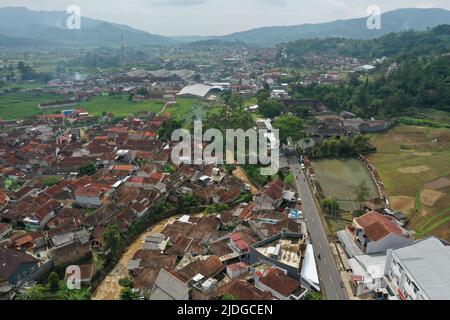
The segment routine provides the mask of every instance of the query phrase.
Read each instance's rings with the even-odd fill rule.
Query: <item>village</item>
[[[21,93],[52,94],[70,99],[35,104],[32,117],[1,120],[0,161],[0,232],[0,299],[32,298],[51,299],[60,291],[70,297],[71,292],[64,291],[78,270],[81,287],[74,290],[89,299],[158,300],[263,300],[378,299],[382,300],[448,299],[450,290],[448,266],[450,262],[449,244],[436,236],[416,241],[414,232],[405,229],[406,214],[391,209],[382,179],[369,159],[358,153],[355,161],[364,168],[375,187],[375,195],[362,203],[360,215],[352,218],[344,230],[325,235],[322,221],[324,208],[319,204],[327,195],[320,177],[310,159],[299,152],[337,138],[354,139],[360,135],[384,132],[393,125],[390,119],[361,118],[349,111],[334,112],[320,100],[292,98],[291,86],[304,87],[314,83],[331,84],[339,82],[343,76],[354,71],[364,74],[375,67],[355,58],[312,56],[309,61],[319,72],[295,75],[277,66],[285,54],[283,48],[245,50],[231,47],[217,49],[221,58],[209,65],[196,65],[193,69],[183,61],[168,61],[157,71],[135,68],[119,72],[104,72],[82,79],[63,78],[51,80],[42,88],[22,89]],[[190,123],[196,105],[201,104],[206,109],[225,108],[222,96],[226,91],[245,100],[245,113],[252,114],[254,127],[271,131],[274,118],[261,117],[255,96],[262,90],[268,90],[269,98],[282,106],[281,114],[289,117],[296,107],[308,108],[308,120],[302,127],[306,137],[282,147],[282,170],[293,177],[291,183],[273,178],[257,187],[239,166],[174,164],[170,156],[176,144],[160,137],[163,126],[175,118]],[[89,109],[99,96],[112,100],[116,96],[122,97],[121,117],[108,109]],[[56,274],[57,280],[66,284],[49,293],[46,288],[50,274]],[[158,107],[149,112],[146,103]],[[291,84],[284,83],[288,77],[295,77]],[[188,105],[181,116],[182,102]]]

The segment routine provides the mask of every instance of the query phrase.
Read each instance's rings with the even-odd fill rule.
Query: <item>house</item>
[[[245,253],[249,251],[250,246],[249,244],[243,236],[239,233],[233,233],[230,238],[230,246],[233,250],[234,252],[239,253]]]
[[[380,255],[360,255],[348,260],[352,273],[352,280],[354,291],[357,296],[368,294],[374,292],[379,292],[379,290],[386,287],[386,283],[384,275],[384,272],[386,260],[386,255],[382,254]]]
[[[1,240],[7,237],[13,230],[11,225],[9,224],[4,223],[0,223],[0,240]]]
[[[195,281],[195,278],[200,274],[204,279],[213,278],[219,275],[225,268],[223,263],[218,256],[211,256],[209,257],[203,257],[197,260],[190,263],[184,267],[177,271],[180,277],[180,278],[184,279],[187,283],[191,281]]]
[[[6,193],[2,190],[0,190],[0,209],[4,208],[10,201],[10,199]]]
[[[69,277],[74,276],[79,276],[79,280],[81,285],[88,285],[90,284],[93,277],[94,271],[94,265],[90,264],[86,265],[76,265],[68,266],[66,269],[65,277],[65,281],[67,281]]]
[[[354,219],[353,226],[356,244],[364,254],[369,254],[386,253],[388,249],[392,249],[411,244],[412,243],[411,234],[400,226],[396,221],[375,211],[373,211]]]
[[[74,193],[77,204],[81,206],[88,207],[98,207],[103,205],[104,199],[108,197],[110,192],[111,192],[113,187],[94,183],[92,183],[77,188]]]
[[[258,289],[247,281],[239,279],[235,279],[219,288],[217,295],[222,298],[225,295],[229,295],[237,298],[241,300],[250,301],[263,301],[272,300],[272,296],[270,292],[265,292]]]
[[[431,237],[424,240],[419,241],[411,245],[402,247],[397,249],[389,249],[387,253],[385,271],[388,292],[395,298],[405,300],[450,300],[450,245],[435,237]]]
[[[286,271],[283,270],[276,267],[271,267],[266,270],[262,275],[256,275],[255,282],[255,287],[265,292],[270,292],[272,295],[280,300],[299,300],[304,299],[306,294],[307,290],[302,287],[300,282],[288,276]]]
[[[58,201],[54,200],[50,200],[45,203],[36,209],[27,214],[23,220],[26,230],[31,231],[36,231],[45,227],[50,220],[55,217],[58,212],[63,208],[63,204]]]
[[[274,180],[263,188],[263,190],[254,197],[255,206],[254,211],[262,212],[267,211],[274,211],[278,209],[284,201],[285,191],[288,187],[284,183],[278,180]]]
[[[155,250],[163,252],[165,249],[167,245],[169,239],[166,239],[165,235],[159,233],[155,233],[146,237],[144,242],[143,249],[144,250]]]
[[[6,280],[10,283],[14,285],[18,285],[39,269],[38,260],[30,255],[13,249],[0,247],[0,277]]]
[[[190,288],[186,284],[176,277],[167,271],[163,269],[161,269],[156,279],[151,293],[150,300],[166,300],[185,301],[189,300],[190,296]]]
[[[241,277],[243,275],[247,274],[249,271],[249,266],[247,263],[243,262],[239,262],[239,263],[232,264],[227,266],[226,271],[227,274],[230,279],[233,279]]]

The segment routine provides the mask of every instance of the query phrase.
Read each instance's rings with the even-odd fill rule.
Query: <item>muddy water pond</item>
[[[359,208],[359,204],[352,201],[356,198],[355,189],[361,182],[366,181],[366,184],[370,191],[370,197],[373,198],[378,196],[377,187],[370,173],[364,165],[357,159],[328,159],[315,161],[312,164],[325,196],[330,197],[334,197],[339,200],[340,206],[343,210],[352,211]]]

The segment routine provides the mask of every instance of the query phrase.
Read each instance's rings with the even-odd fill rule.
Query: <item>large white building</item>
[[[445,245],[441,240],[435,237],[431,237],[400,249],[388,250],[386,259],[385,272],[388,287],[393,294],[404,300],[450,300],[450,246]]]
[[[195,98],[206,99],[209,94],[213,92],[219,92],[223,90],[223,88],[219,86],[211,86],[203,84],[193,84],[195,85],[190,85],[183,88],[177,95],[179,97],[186,97]]]

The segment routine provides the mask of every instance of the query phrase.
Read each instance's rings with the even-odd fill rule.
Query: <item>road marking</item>
[[[327,265],[326,259],[323,260],[325,265]]]
[[[329,277],[331,281],[331,283],[335,283],[334,282],[332,278],[331,274],[329,274]]]

